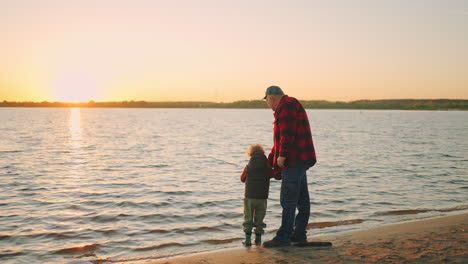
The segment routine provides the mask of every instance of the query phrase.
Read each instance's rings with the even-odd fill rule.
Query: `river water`
[[[251,143],[262,143],[269,152],[272,145],[272,111],[268,109],[148,109],[0,108],[0,263],[62,263],[73,260],[104,261],[108,263],[145,260],[168,256],[229,247],[240,247],[242,238],[242,202],[244,185],[238,179],[247,161],[246,150]],[[393,111],[315,110],[308,111],[319,162],[308,173],[311,196],[311,214],[309,235],[318,235],[448,214],[468,210],[468,111]],[[266,220],[267,232],[265,239],[272,238],[280,223],[279,181],[272,180]]]

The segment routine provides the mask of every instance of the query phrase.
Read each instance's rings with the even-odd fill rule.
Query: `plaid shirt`
[[[297,99],[284,95],[281,99],[274,114],[275,118],[274,125],[274,145],[268,158],[275,169],[278,170],[277,161],[277,157],[286,157],[285,166],[283,169],[295,166],[298,161],[312,166],[316,163],[316,158],[315,149],[313,143],[311,131],[307,114],[303,107]]]

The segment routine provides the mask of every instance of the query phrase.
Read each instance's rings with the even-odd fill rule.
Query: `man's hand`
[[[277,164],[280,168],[284,167],[284,162],[285,164],[286,157],[278,157],[277,160]]]

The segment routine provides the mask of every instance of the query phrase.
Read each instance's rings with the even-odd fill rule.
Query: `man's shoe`
[[[299,238],[292,237],[291,240],[291,242],[295,244],[297,246],[304,246],[308,244],[307,238],[301,239],[297,239]]]
[[[291,244],[290,242],[275,240],[277,239],[272,239],[272,240],[264,242],[263,245],[263,246],[267,248],[282,247],[290,246]]]

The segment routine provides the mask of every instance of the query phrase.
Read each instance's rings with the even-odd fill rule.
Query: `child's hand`
[[[279,170],[275,170],[277,169],[273,170],[273,177],[277,180],[281,180],[282,178],[281,171]]]

